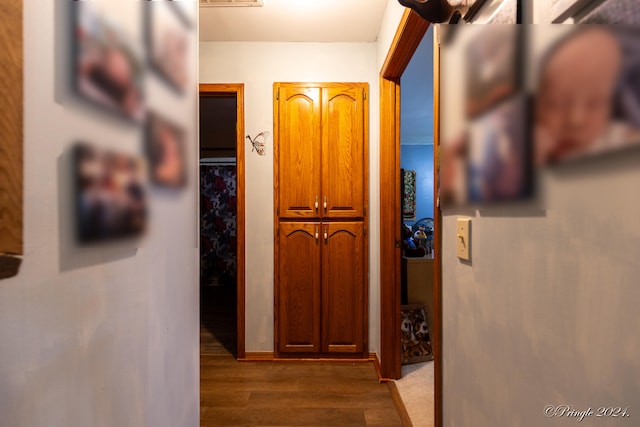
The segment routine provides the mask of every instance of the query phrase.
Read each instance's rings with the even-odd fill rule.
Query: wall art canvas
[[[190,29],[180,9],[173,2],[161,1],[147,2],[145,6],[147,51],[149,52],[149,61],[152,68],[164,81],[179,92],[184,92],[188,78],[188,61]]]
[[[467,197],[470,202],[483,204],[493,202],[498,202],[522,199],[531,194],[531,187],[530,148],[527,125],[527,102],[525,96],[516,96],[505,102],[473,123],[470,127],[469,136],[470,140],[467,165],[468,193]]]
[[[181,127],[159,114],[154,112],[149,112],[147,120],[146,145],[146,150],[151,181],[158,186],[173,188],[180,188],[184,186],[186,182],[185,137],[185,132]]]
[[[521,28],[517,25],[485,25],[467,47],[466,65],[466,112],[468,118],[474,118],[489,110],[505,99],[513,95],[520,89],[522,84],[520,53]]]
[[[541,166],[610,152],[628,147],[640,145],[640,44],[640,32],[636,26],[613,25],[609,26],[590,26],[580,26],[551,43],[542,54],[537,79],[535,117],[535,154],[536,164]]]
[[[72,3],[75,17],[75,27],[73,33],[74,52],[73,57],[74,70],[72,84],[76,92],[82,97],[106,109],[135,122],[142,122],[145,111],[143,84],[144,78],[144,62],[140,53],[141,49],[117,24],[115,20],[100,9],[101,2],[77,1]]]
[[[73,148],[72,164],[75,188],[76,228],[77,243],[88,244],[142,235],[146,228],[148,215],[147,194],[145,183],[144,161],[139,157],[119,152],[101,149],[85,143],[78,143]]]
[[[467,170],[469,143],[469,132],[465,131],[443,142],[440,149],[439,176],[439,197],[441,208],[445,209],[457,206],[463,206],[467,204],[468,198],[467,185],[468,187]]]
[[[417,175],[415,170],[403,170],[402,181],[403,188],[402,213],[403,220],[408,220],[410,221],[415,220],[416,214],[416,179]]]

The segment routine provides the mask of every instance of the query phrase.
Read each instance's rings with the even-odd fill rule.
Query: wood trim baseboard
[[[373,362],[374,366],[379,366],[379,362],[375,353],[371,353],[368,358],[358,358],[316,357],[277,357],[273,351],[267,351],[263,352],[246,352],[243,358],[238,357],[238,361],[247,362],[267,361],[272,362],[338,362],[361,363],[368,363]],[[376,371],[380,371],[377,367]]]
[[[245,362],[264,362],[266,361],[271,362],[275,360],[273,351],[261,352],[249,352],[245,351],[244,357],[238,357],[238,361]]]
[[[413,425],[405,405],[401,397],[399,390],[394,380],[387,383],[393,401],[401,421],[403,427],[413,427]]]
[[[380,383],[387,383],[391,381],[394,381],[390,378],[386,378],[382,373],[382,370],[379,358],[378,357],[377,353],[373,352],[371,352],[369,356],[369,361],[373,363],[375,369],[378,376],[378,379]]]

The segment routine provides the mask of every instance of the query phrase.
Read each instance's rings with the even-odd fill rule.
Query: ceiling
[[[200,41],[256,41],[279,42],[375,42],[377,37],[387,0],[264,0],[264,5],[260,7],[200,7]]]

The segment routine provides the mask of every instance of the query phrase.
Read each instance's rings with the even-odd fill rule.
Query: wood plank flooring
[[[201,427],[223,426],[228,427],[250,426],[255,427],[295,426],[302,427],[338,426],[343,427],[393,427],[402,425],[387,385],[378,383],[376,371],[371,363],[334,362],[238,362],[232,357],[201,355]]]
[[[201,349],[201,354],[223,356],[235,356],[237,351],[236,304],[236,286],[202,286],[200,291],[201,311],[200,343]]]

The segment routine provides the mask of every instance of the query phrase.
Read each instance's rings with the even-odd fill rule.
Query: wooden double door
[[[276,225],[275,288],[275,323],[276,355],[294,355],[299,357],[338,356],[367,357],[368,294],[367,290],[368,248],[366,234],[368,193],[367,130],[368,120],[367,95],[368,85],[364,83],[275,83],[275,97],[275,148],[274,152]]]

